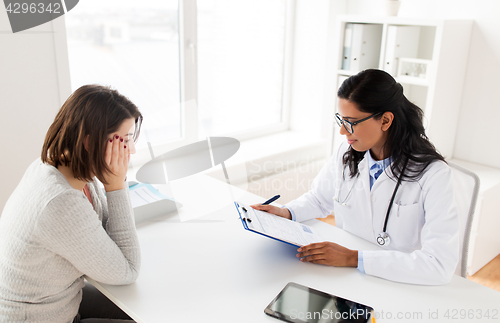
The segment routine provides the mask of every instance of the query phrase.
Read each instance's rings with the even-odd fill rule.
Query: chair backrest
[[[460,232],[459,236],[460,246],[460,260],[455,273],[467,279],[467,269],[469,241],[474,214],[479,191],[480,181],[478,176],[471,171],[457,164],[448,161],[449,166],[451,167],[453,180],[454,196],[458,208],[459,218],[459,226]]]

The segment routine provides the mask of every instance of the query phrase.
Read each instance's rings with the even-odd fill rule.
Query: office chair
[[[458,207],[459,221],[459,226],[460,256],[460,260],[455,273],[467,279],[468,249],[471,230],[480,184],[479,177],[471,171],[463,167],[452,162],[448,161],[448,165],[451,167],[452,173],[454,192],[454,197]]]

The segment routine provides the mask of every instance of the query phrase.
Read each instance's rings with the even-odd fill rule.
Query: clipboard
[[[325,241],[312,227],[277,216],[266,212],[255,210],[248,206],[239,203],[235,201],[234,203],[242,223],[245,230],[250,231],[281,242],[297,247],[301,247],[311,243],[320,242]]]

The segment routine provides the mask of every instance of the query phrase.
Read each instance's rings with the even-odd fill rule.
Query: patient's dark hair
[[[402,85],[386,72],[374,69],[368,69],[348,78],[343,82],[338,91],[338,97],[354,103],[360,111],[372,114],[380,113],[381,115],[373,118],[380,119],[384,112],[392,112],[394,118],[388,132],[388,137],[383,147],[385,156],[392,156],[391,172],[399,178],[406,161],[408,161],[402,180],[413,181],[420,179],[425,169],[434,161],[439,160],[444,161],[444,157],[440,154],[426,136],[423,124],[423,111],[404,96]],[[343,164],[349,166],[351,178],[357,174],[359,162],[363,159],[365,152],[358,152],[351,147],[345,153],[343,157]]]
[[[136,141],[139,134],[143,118],[137,107],[127,98],[111,88],[98,85],[85,85],[76,90],[66,101],[57,114],[46,135],[41,154],[42,161],[55,167],[62,165],[70,167],[75,178],[86,181],[91,181],[94,174],[105,185],[104,174],[111,171],[105,161],[105,155],[108,137],[119,129],[124,121],[131,118],[135,119],[135,126],[134,141]],[[85,148],[84,141],[88,135],[88,144]]]

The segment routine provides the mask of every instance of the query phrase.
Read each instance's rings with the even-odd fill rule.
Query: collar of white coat
[[[368,169],[371,169],[374,164],[377,164],[381,166],[383,171],[384,170],[392,163],[392,156],[382,160],[374,160],[371,154],[369,149],[365,154],[365,158],[367,159],[368,163]]]
[[[393,174],[389,167],[387,175],[386,169],[393,161],[391,156],[383,160],[379,161],[374,160],[371,155],[370,150],[366,151],[363,159],[358,165],[358,169],[361,175],[362,181],[367,182],[363,184],[368,187],[368,192],[370,192],[369,185],[370,182],[369,177],[369,170],[373,164],[378,163],[383,167],[384,171],[380,176],[375,182],[374,185],[380,185],[380,183],[388,179]]]

